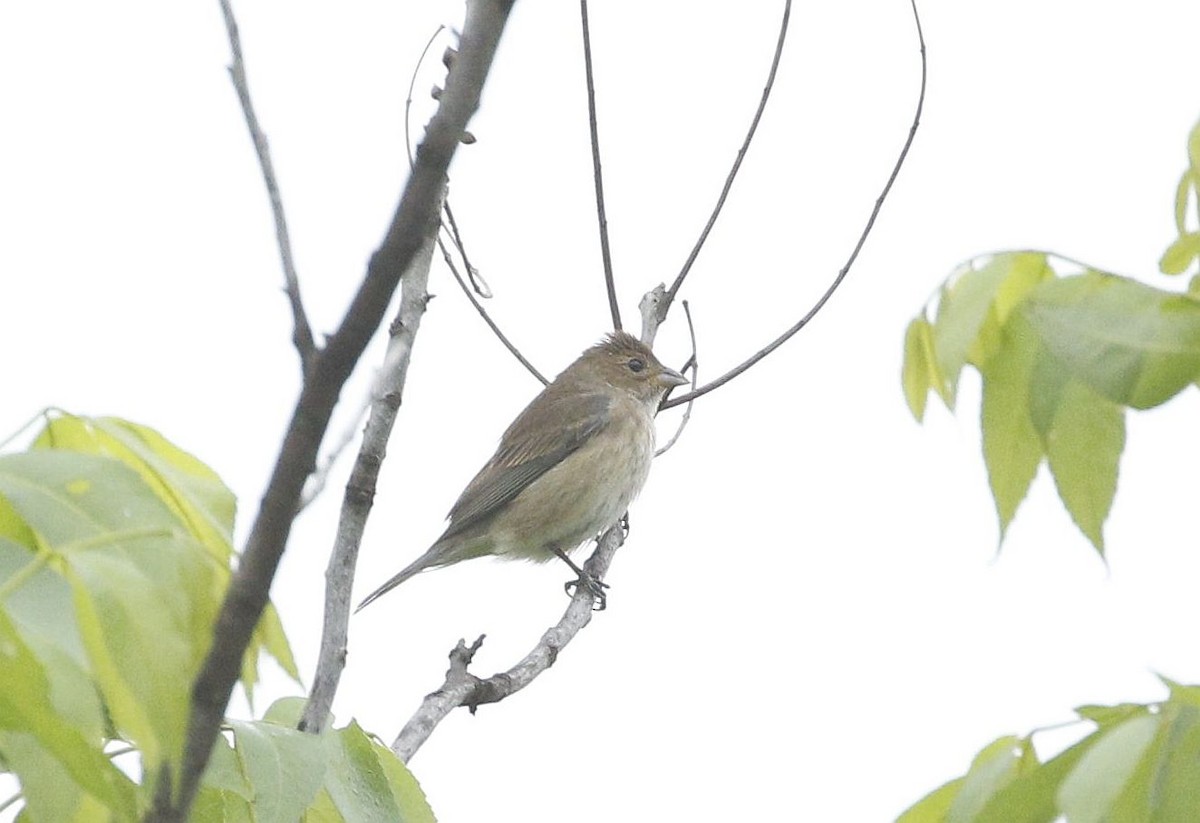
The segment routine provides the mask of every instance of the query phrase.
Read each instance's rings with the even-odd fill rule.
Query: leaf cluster
[[[1200,300],[1188,293],[1174,293],[1091,268],[1063,275],[1056,269],[1073,265],[1039,252],[1006,252],[989,257],[981,266],[965,265],[942,286],[933,319],[925,309],[910,323],[906,333],[902,379],[908,406],[920,421],[931,391],[953,410],[963,367],[972,365],[982,377],[981,431],[985,461],[1003,537],[1042,462],[1048,465],[1062,501],[1079,528],[1100,552],[1104,551],[1103,528],[1116,492],[1120,456],[1125,444],[1125,409],[1146,409],[1168,401],[1200,377]]]
[[[1200,805],[1200,688],[1165,681],[1171,694],[1161,703],[1086,706],[1076,709],[1079,719],[1094,728],[1079,741],[1048,760],[1039,759],[1031,737],[1003,737],[987,745],[975,757],[967,773],[932,791],[898,818],[899,823],[1048,823],[1063,816],[1072,823],[1106,823],[1194,820]]]
[[[22,819],[55,821],[138,820],[156,793],[175,785],[184,744],[192,685],[212,641],[214,624],[236,560],[232,539],[236,506],[234,497],[214,471],[151,428],[115,418],[90,418],[54,411],[25,452],[0,455],[0,683],[0,765],[19,779],[24,803]],[[193,820],[342,820],[423,820],[429,809],[407,770],[387,749],[369,740],[355,724],[319,737],[279,725],[290,704],[273,707],[264,721],[233,723],[219,742]],[[275,608],[268,607],[242,660],[241,685],[252,701],[261,653],[270,654],[291,677],[299,675]]]

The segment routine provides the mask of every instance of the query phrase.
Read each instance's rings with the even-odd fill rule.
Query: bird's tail
[[[462,555],[463,542],[458,540],[451,541],[439,540],[422,555],[365,598],[355,609],[355,613],[413,576],[425,570],[446,566],[475,555]]]
[[[395,575],[361,601],[355,610],[356,614],[369,604],[418,573],[430,567],[427,557],[423,556]]]

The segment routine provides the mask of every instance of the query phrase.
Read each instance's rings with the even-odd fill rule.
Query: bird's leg
[[[608,584],[602,582],[573,562],[566,553],[556,546],[550,546],[551,551],[571,568],[577,576],[576,581],[569,581],[564,585],[564,589],[569,596],[573,596],[574,590],[578,587],[583,587],[593,598],[595,602],[594,611],[606,610],[606,594],[604,589],[608,588]]]

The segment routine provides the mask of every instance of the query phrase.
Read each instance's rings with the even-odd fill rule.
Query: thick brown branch
[[[772,91],[777,71],[782,55],[790,18],[791,0],[786,0],[775,49],[768,76],[759,103],[738,153],[727,176],[716,204],[706,224],[678,275],[666,293],[665,298],[658,305],[660,323],[665,320],[670,307],[717,220],[754,136]]]
[[[221,7],[232,52],[232,61],[229,70],[257,156],[270,202],[276,230],[276,238],[285,280],[285,289],[293,316],[293,341],[301,360],[302,369],[306,374],[317,353],[316,346],[303,304],[281,196],[269,151],[268,141],[260,126],[251,100],[241,47],[239,30],[229,0],[220,0]]]
[[[792,326],[751,357],[708,384],[666,402],[661,408],[665,409],[689,402],[723,385],[746,371],[782,345],[806,325],[821,309],[841,284],[856,260],[906,159],[920,123],[927,84],[927,65],[926,48],[921,24],[915,0],[910,0],[919,41],[921,64],[921,79],[919,96],[909,132],[894,166],[849,257],[830,285],[809,311]]]
[[[614,329],[621,330],[622,326],[615,285],[609,240],[608,226],[605,206],[596,110],[596,103],[587,1],[580,0],[580,8],[590,132],[590,139],[593,162],[594,183],[597,206],[597,215],[607,296]]]
[[[469,0],[459,55],[450,70],[447,87],[417,154],[416,163],[381,247],[373,254],[365,277],[340,326],[309,369],[260,508],[218,616],[212,647],[192,689],[192,705],[178,790],[168,802],[157,803],[146,818],[155,821],[185,821],[223,718],[225,707],[239,675],[243,653],[266,605],[269,588],[288,538],[304,482],[314,466],[319,447],[342,387],[384,316],[402,273],[406,271],[426,238],[436,231],[442,192],[451,160],[477,103],[513,0]]]

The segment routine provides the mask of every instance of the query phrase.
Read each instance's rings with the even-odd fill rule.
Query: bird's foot
[[[610,586],[599,580],[592,575],[585,571],[581,571],[578,579],[564,584],[564,589],[569,596],[574,597],[576,592],[581,588],[593,598],[593,611],[602,611],[606,609],[607,595],[605,591]]]

